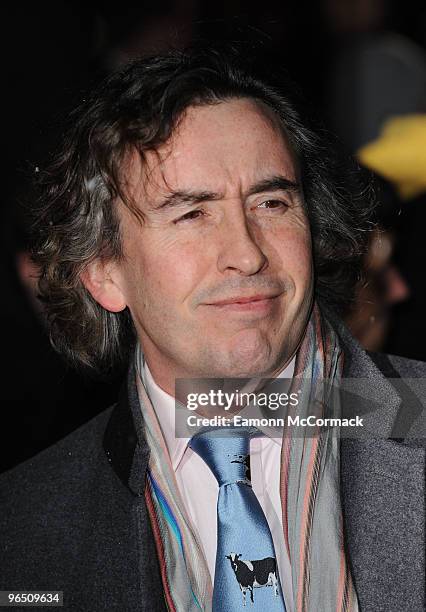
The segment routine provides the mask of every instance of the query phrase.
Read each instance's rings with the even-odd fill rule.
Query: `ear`
[[[104,308],[112,312],[118,312],[124,310],[127,305],[124,294],[117,282],[116,265],[114,261],[105,262],[99,259],[97,259],[88,264],[80,276],[82,283],[96,301]]]

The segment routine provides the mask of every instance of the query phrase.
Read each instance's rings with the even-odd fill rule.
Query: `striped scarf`
[[[291,565],[291,577],[283,575],[282,580],[292,579],[294,601],[292,607],[296,612],[358,612],[358,604],[344,548],[342,512],[340,498],[340,449],[338,428],[320,429],[313,433],[311,427],[284,428],[281,455],[280,491],[282,508],[283,540]],[[145,496],[153,530],[168,610],[180,612],[202,610],[211,611],[212,583],[205,558],[184,508],[162,432],[154,410],[142,381],[143,356],[140,347],[136,354],[136,363],[139,374],[137,382],[150,456]],[[313,414],[320,417],[327,411],[327,417],[339,418],[341,410],[337,392],[332,394],[332,387],[338,385],[341,376],[343,356],[340,349],[337,335],[315,306],[297,354],[291,392],[298,392],[299,404],[289,408],[288,415],[304,417]]]

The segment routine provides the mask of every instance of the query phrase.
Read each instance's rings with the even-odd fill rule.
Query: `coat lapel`
[[[375,391],[375,404],[380,407],[373,411],[369,410],[367,401],[363,411],[369,435],[361,438],[343,438],[341,444],[341,489],[346,545],[361,612],[424,611],[425,597],[425,450],[419,446],[389,439],[393,425],[403,407],[400,397],[395,389],[369,357],[345,330],[340,326],[339,332],[345,351],[344,377],[368,379]]]
[[[128,374],[127,385],[123,385],[119,401],[112,411],[104,436],[103,445],[106,456],[111,466],[124,486],[132,493],[134,501],[133,508],[137,518],[137,530],[134,534],[140,544],[140,560],[131,558],[130,562],[139,563],[141,609],[145,609],[146,602],[156,602],[155,610],[162,611],[167,609],[164,598],[164,592],[160,566],[155,545],[153,533],[144,495],[146,483],[146,476],[149,458],[149,449],[145,438],[143,420],[136,388],[136,374],[133,359]]]

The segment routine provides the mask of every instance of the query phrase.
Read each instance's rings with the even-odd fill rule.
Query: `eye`
[[[196,219],[205,214],[202,210],[196,209],[198,210],[192,210],[175,220],[174,221],[175,224],[183,221],[191,221]]]
[[[257,208],[276,209],[284,209],[288,208],[288,204],[285,202],[280,200],[270,199],[263,202],[257,206]]]

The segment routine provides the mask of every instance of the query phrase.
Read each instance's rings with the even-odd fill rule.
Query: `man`
[[[103,84],[74,116],[61,152],[41,179],[34,256],[41,268],[40,293],[45,303],[54,345],[77,363],[106,368],[130,354],[129,380],[119,402],[64,440],[1,478],[1,586],[2,590],[63,590],[65,608],[72,610],[230,610],[246,608],[276,610],[422,610],[424,602],[424,447],[412,434],[420,409],[415,390],[401,380],[400,390],[411,399],[406,440],[401,439],[401,397],[386,377],[422,379],[424,365],[396,358],[369,357],[349,335],[336,315],[351,295],[368,234],[371,206],[364,192],[356,192],[356,179],[300,116],[290,99],[288,85],[263,80],[236,55],[209,50],[158,57],[132,64]],[[293,378],[302,397],[296,417],[321,383],[337,385],[352,378],[370,381],[377,411],[364,410],[371,436],[340,440],[327,429],[316,436],[252,436],[253,431],[215,440],[202,432],[188,440],[174,435],[175,379],[213,378]],[[397,431],[398,441],[387,439]]]

